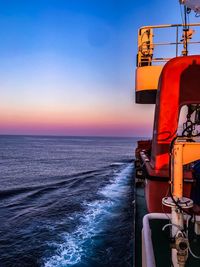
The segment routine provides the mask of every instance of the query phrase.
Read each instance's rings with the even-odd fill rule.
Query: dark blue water
[[[57,267],[73,266],[78,267],[104,267],[108,266],[119,267],[132,266],[133,238],[133,208],[131,204],[133,197],[133,158],[136,140],[132,138],[50,137],[19,136],[0,136],[0,267],[26,267],[30,266]]]

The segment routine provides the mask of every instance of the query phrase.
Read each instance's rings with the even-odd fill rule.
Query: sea
[[[134,154],[137,138],[86,137],[27,136],[2,136],[0,138],[0,267],[118,267],[133,267],[134,212],[133,200],[134,196],[134,163]]]

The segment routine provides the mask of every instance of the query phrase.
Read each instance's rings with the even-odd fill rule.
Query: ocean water
[[[137,138],[106,138],[84,137],[58,137],[36,136],[0,136],[0,267],[64,267],[68,266],[79,267],[132,267],[133,257],[133,208],[132,204],[133,196],[133,159]]]

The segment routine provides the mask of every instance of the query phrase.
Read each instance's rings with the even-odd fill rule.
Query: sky
[[[155,0],[149,1],[143,0],[13,0],[0,0],[0,134],[23,134],[54,135],[137,136],[150,136],[152,132],[154,105],[136,105],[134,97],[135,70],[137,47],[137,31],[139,27],[146,25],[176,23],[181,23],[181,18],[178,0],[161,1]]]

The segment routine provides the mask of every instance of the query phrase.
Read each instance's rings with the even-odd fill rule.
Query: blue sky
[[[13,0],[7,1],[0,0],[0,78],[0,133],[35,134],[104,135],[150,135],[153,117],[153,107],[134,105],[134,78],[137,38],[137,31],[140,26],[145,25],[172,23],[180,23],[181,19],[178,1],[168,1],[92,0]]]

